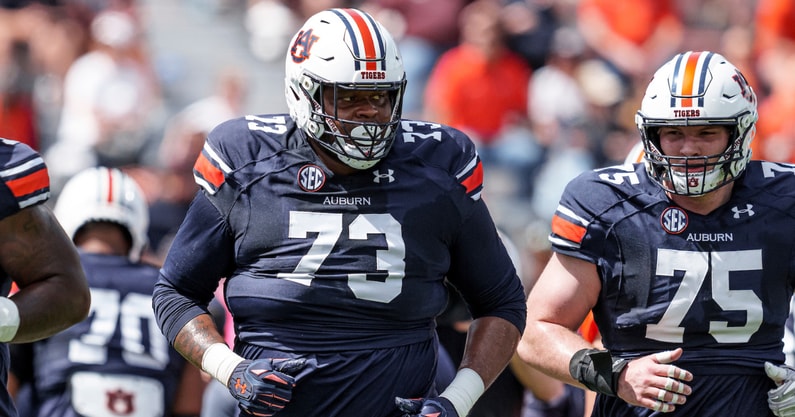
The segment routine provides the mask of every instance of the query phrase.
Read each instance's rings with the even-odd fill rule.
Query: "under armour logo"
[[[373,178],[374,183],[378,183],[380,184],[382,180],[387,180],[387,183],[391,183],[396,180],[395,179],[393,175],[394,174],[394,170],[390,169],[386,169],[386,173],[382,173],[381,170],[379,170],[373,171],[374,179]]]
[[[753,206],[752,204],[746,204],[746,208],[744,209],[740,209],[736,206],[732,208],[734,215],[733,217],[736,219],[739,219],[741,214],[745,214],[750,217],[754,215],[756,213],[752,210]]]

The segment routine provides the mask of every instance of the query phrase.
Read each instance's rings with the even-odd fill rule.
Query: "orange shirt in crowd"
[[[527,114],[528,88],[531,72],[529,65],[517,55],[506,50],[496,59],[489,62],[479,50],[469,45],[460,45],[444,53],[438,61],[427,83],[425,94],[425,104],[435,121],[466,131],[475,139],[487,144],[495,138],[507,121],[515,117],[525,118]]]

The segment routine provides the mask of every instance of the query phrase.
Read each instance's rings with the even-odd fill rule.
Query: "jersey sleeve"
[[[234,266],[234,241],[222,217],[204,194],[199,191],[175,237],[165,261],[160,271],[160,275],[155,287],[153,298],[153,305],[159,326],[170,342],[173,342],[181,328],[189,321],[200,314],[209,313],[208,306],[222,277],[228,276]]]
[[[448,279],[459,291],[468,305],[473,318],[492,316],[503,318],[516,326],[520,333],[524,330],[526,315],[525,293],[513,263],[500,237],[483,200],[476,203],[472,212],[465,220],[461,232],[452,245],[452,260]]]
[[[428,166],[441,170],[453,179],[464,192],[470,201],[476,201],[480,199],[483,188],[483,166],[474,144],[464,133],[451,127],[435,123],[411,120],[405,120],[402,125],[401,134],[404,142],[420,142],[417,146],[411,148],[412,154]]]
[[[230,174],[235,167],[236,161],[241,158],[236,158],[237,152],[230,152],[230,148],[226,143],[234,143],[235,130],[233,127],[240,121],[234,120],[222,123],[210,132],[196,161],[193,168],[195,182],[206,192],[210,195],[214,195],[225,182],[226,176]]]
[[[600,223],[598,216],[610,207],[610,198],[615,195],[614,190],[603,182],[598,180],[596,172],[590,171],[580,175],[568,183],[564,190],[551,221],[551,233],[549,239],[554,251],[594,263],[601,257],[605,239],[610,226]]]
[[[10,216],[27,207],[47,201],[50,195],[50,185],[48,172],[45,163],[40,154],[25,144],[7,139],[0,139],[0,181],[2,185],[0,189],[0,219]]]

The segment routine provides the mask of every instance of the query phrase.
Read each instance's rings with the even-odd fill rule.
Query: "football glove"
[[[306,366],[306,359],[289,359],[285,360],[271,359],[259,359],[257,360],[245,360],[236,366],[227,385],[229,390],[238,403],[239,408],[243,411],[244,415],[250,415],[266,417],[272,416],[283,409],[290,401],[295,382],[294,375]]]
[[[447,399],[443,397],[435,397],[415,399],[407,399],[398,397],[394,400],[400,411],[404,413],[404,417],[459,417],[452,403]]]
[[[768,401],[769,407],[774,414],[779,417],[786,417],[795,416],[795,369],[785,365],[777,366],[765,361],[765,371],[768,377],[776,383],[777,387],[768,391]]]

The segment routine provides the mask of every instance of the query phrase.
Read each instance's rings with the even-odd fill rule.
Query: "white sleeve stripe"
[[[564,215],[586,227],[589,225],[589,222],[582,218],[566,207],[562,205],[558,205],[556,210]]]
[[[27,171],[34,167],[39,166],[44,164],[42,157],[37,157],[21,165],[4,170],[0,172],[0,177],[7,178],[13,176],[22,172]]]
[[[218,164],[219,168],[226,173],[230,173],[232,170],[218,155],[209,145],[208,143],[205,143],[203,149],[210,157],[214,162]]]
[[[202,178],[198,177],[199,176],[194,175],[194,179],[197,184],[207,191],[210,195],[214,195],[217,191],[217,189]]]
[[[463,170],[456,174],[456,179],[460,179],[471,171],[476,166],[478,157],[476,153],[474,158],[469,162]]]
[[[46,200],[49,198],[49,193],[42,193],[29,198],[22,200],[18,200],[18,204],[20,208],[24,208]]]

